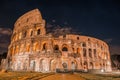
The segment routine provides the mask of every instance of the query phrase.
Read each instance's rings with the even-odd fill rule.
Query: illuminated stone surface
[[[45,20],[43,20],[40,11],[37,9],[35,9],[25,14],[18,19],[15,24],[14,27],[13,33],[11,38],[11,42],[8,49],[8,54],[7,58],[8,62],[7,68],[14,71],[28,71],[47,72],[55,72],[57,68],[58,69],[72,69],[81,70],[81,69],[86,71],[89,69],[99,69],[99,70],[103,69],[106,71],[111,71],[111,63],[109,49],[108,45],[103,41],[92,37],[79,35],[70,34],[66,35],[60,35],[59,37],[55,37],[50,34],[46,34],[45,25]]]

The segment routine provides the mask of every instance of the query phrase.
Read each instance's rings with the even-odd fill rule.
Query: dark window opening
[[[94,57],[97,58],[96,49],[94,49]]]
[[[90,41],[89,37],[88,40],[89,41]]]
[[[56,51],[60,49],[59,48],[58,45],[55,45],[54,47],[54,51],[55,49]]]
[[[66,35],[63,35],[63,38],[66,38]]]
[[[77,37],[77,40],[79,40],[79,37]]]
[[[83,56],[86,57],[86,50],[87,49],[83,48]]]
[[[37,35],[41,34],[40,33],[40,29],[37,30]]]
[[[43,44],[43,50],[46,50],[46,44],[47,43]]]
[[[67,47],[63,47],[62,50],[63,51],[68,51]]]
[[[89,49],[89,57],[92,58],[92,51],[93,50]]]
[[[33,31],[31,31],[30,36],[33,36]]]
[[[26,30],[24,33],[23,31],[23,38],[25,38],[27,34]]]
[[[86,47],[86,43],[85,42],[81,45],[84,47]]]
[[[63,63],[62,65],[65,70],[67,67],[67,63]]]

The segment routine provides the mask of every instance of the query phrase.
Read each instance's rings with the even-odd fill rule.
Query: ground
[[[79,74],[54,74],[56,75],[49,76],[45,78],[40,79],[42,80],[87,80],[79,76]]]
[[[75,74],[67,73],[62,74],[64,73],[45,73],[31,72],[0,72],[0,80],[120,80],[120,73],[109,73],[97,74],[83,73],[73,73]]]

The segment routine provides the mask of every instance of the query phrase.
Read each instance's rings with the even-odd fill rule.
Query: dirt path
[[[53,75],[40,79],[41,80],[85,80],[85,79],[81,77],[77,74],[57,74]]]

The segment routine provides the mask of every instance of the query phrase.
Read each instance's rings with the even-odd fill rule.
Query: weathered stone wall
[[[62,36],[62,35],[57,38],[55,38],[51,35],[50,34],[46,34],[45,25],[45,20],[42,19],[41,14],[38,9],[35,9],[25,14],[17,20],[14,26],[14,29],[13,34],[11,38],[11,43],[9,47],[9,50],[7,59],[9,60],[8,67],[13,70],[28,70],[39,71],[43,72],[54,71],[57,69],[73,69],[73,68],[78,70],[83,69],[81,70],[96,69],[103,69],[106,71],[111,71],[111,65],[109,49],[108,45],[104,42],[98,39],[86,36],[77,35],[69,34],[71,35]]]

